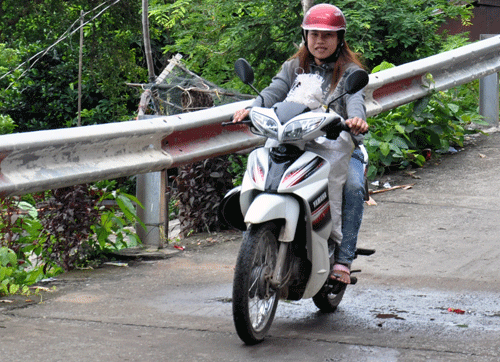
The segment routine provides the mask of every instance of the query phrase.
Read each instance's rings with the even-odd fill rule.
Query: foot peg
[[[375,249],[369,249],[361,248],[357,248],[355,253],[356,257],[358,255],[369,256],[375,253]]]

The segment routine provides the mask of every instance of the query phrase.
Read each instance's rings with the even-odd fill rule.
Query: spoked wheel
[[[335,312],[343,297],[347,286],[345,283],[336,282],[333,286],[326,285],[312,298],[314,303],[322,312],[326,313],[330,313]]]
[[[279,298],[279,291],[272,288],[269,281],[276,264],[278,251],[277,236],[277,228],[275,223],[269,222],[264,224],[252,225],[245,234],[239,253],[236,264],[233,285],[233,319],[238,336],[247,344],[255,344],[263,340],[272,323],[276,310]]]

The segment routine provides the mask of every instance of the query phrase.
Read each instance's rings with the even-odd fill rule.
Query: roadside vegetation
[[[30,292],[26,287],[41,280],[72,269],[96,265],[110,253],[125,248],[139,245],[140,241],[131,225],[138,223],[140,228],[145,226],[137,217],[135,205],[141,205],[136,198],[117,189],[110,191],[115,186],[114,182],[103,182],[92,185],[81,185],[17,197],[11,197],[0,200],[0,234],[2,238],[0,245],[0,295]]]
[[[143,48],[140,0],[108,1],[4,0],[0,9],[0,134],[77,126],[79,39],[80,12],[84,12],[84,32],[81,125],[123,121],[135,118],[141,90],[126,83],[148,83],[148,75]],[[5,198],[0,201],[0,296],[28,291],[27,286],[66,270],[91,264],[106,256],[109,251],[140,244],[133,228],[138,222],[134,183],[132,178],[102,182],[18,197]],[[150,30],[155,73],[159,74],[173,55],[180,53],[187,68],[221,87],[247,93],[248,89],[234,77],[233,66],[235,59],[245,57],[253,65],[257,76],[255,86],[260,89],[267,85],[282,63],[294,53],[301,41],[300,29],[302,6],[299,0],[274,1],[150,0]],[[471,12],[467,3],[442,0],[339,0],[334,3],[343,10],[348,20],[347,39],[354,50],[362,55],[367,69],[375,71],[425,57],[467,44],[467,34],[450,36],[437,30],[449,18],[460,18],[465,25],[470,21]],[[473,123],[482,123],[478,113],[478,83],[474,82],[445,92],[440,92],[369,119],[371,131],[366,139],[371,161],[369,176],[374,177],[395,168],[423,165],[427,160],[422,151],[445,152],[452,146],[461,146]],[[213,229],[217,223],[214,217],[221,186],[225,189],[241,180],[246,158],[231,156],[223,162],[208,162],[212,170],[195,165],[180,171],[190,179],[207,179],[194,189],[187,183],[171,204],[175,212],[187,218],[186,228],[195,232]],[[178,206],[181,201],[185,204],[204,199],[204,205]]]

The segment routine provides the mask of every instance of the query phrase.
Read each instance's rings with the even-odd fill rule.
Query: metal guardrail
[[[260,144],[262,139],[250,133],[247,126],[221,127],[221,122],[228,120],[231,114],[242,106],[247,106],[250,101],[246,101],[195,112],[166,117],[157,117],[141,120],[73,128],[13,134],[0,136],[0,196],[4,197],[58,188],[71,185],[162,170],[214,156],[240,151]]]
[[[368,116],[372,116],[382,112],[424,97],[433,90],[446,90],[472,81],[500,71],[500,35],[450,51],[439,54],[370,75],[370,81],[366,89],[366,103]]]
[[[246,126],[223,128],[220,123],[228,120],[235,110],[248,106],[252,101],[244,101],[200,111],[165,117],[156,117],[138,121],[132,121],[74,128],[32,132],[0,136],[0,197],[18,195],[83,183],[163,170],[215,156],[232,153],[262,144],[263,139],[250,133]],[[441,91],[500,71],[500,35],[461,48],[370,75],[370,81],[366,89],[367,114],[371,116],[423,97],[433,89]],[[428,75],[432,75],[432,83]]]

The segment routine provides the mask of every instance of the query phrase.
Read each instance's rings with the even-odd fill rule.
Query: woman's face
[[[339,40],[336,31],[324,31],[312,30],[307,32],[307,43],[309,51],[313,56],[317,65],[323,64],[324,60],[333,55],[337,48]]]

